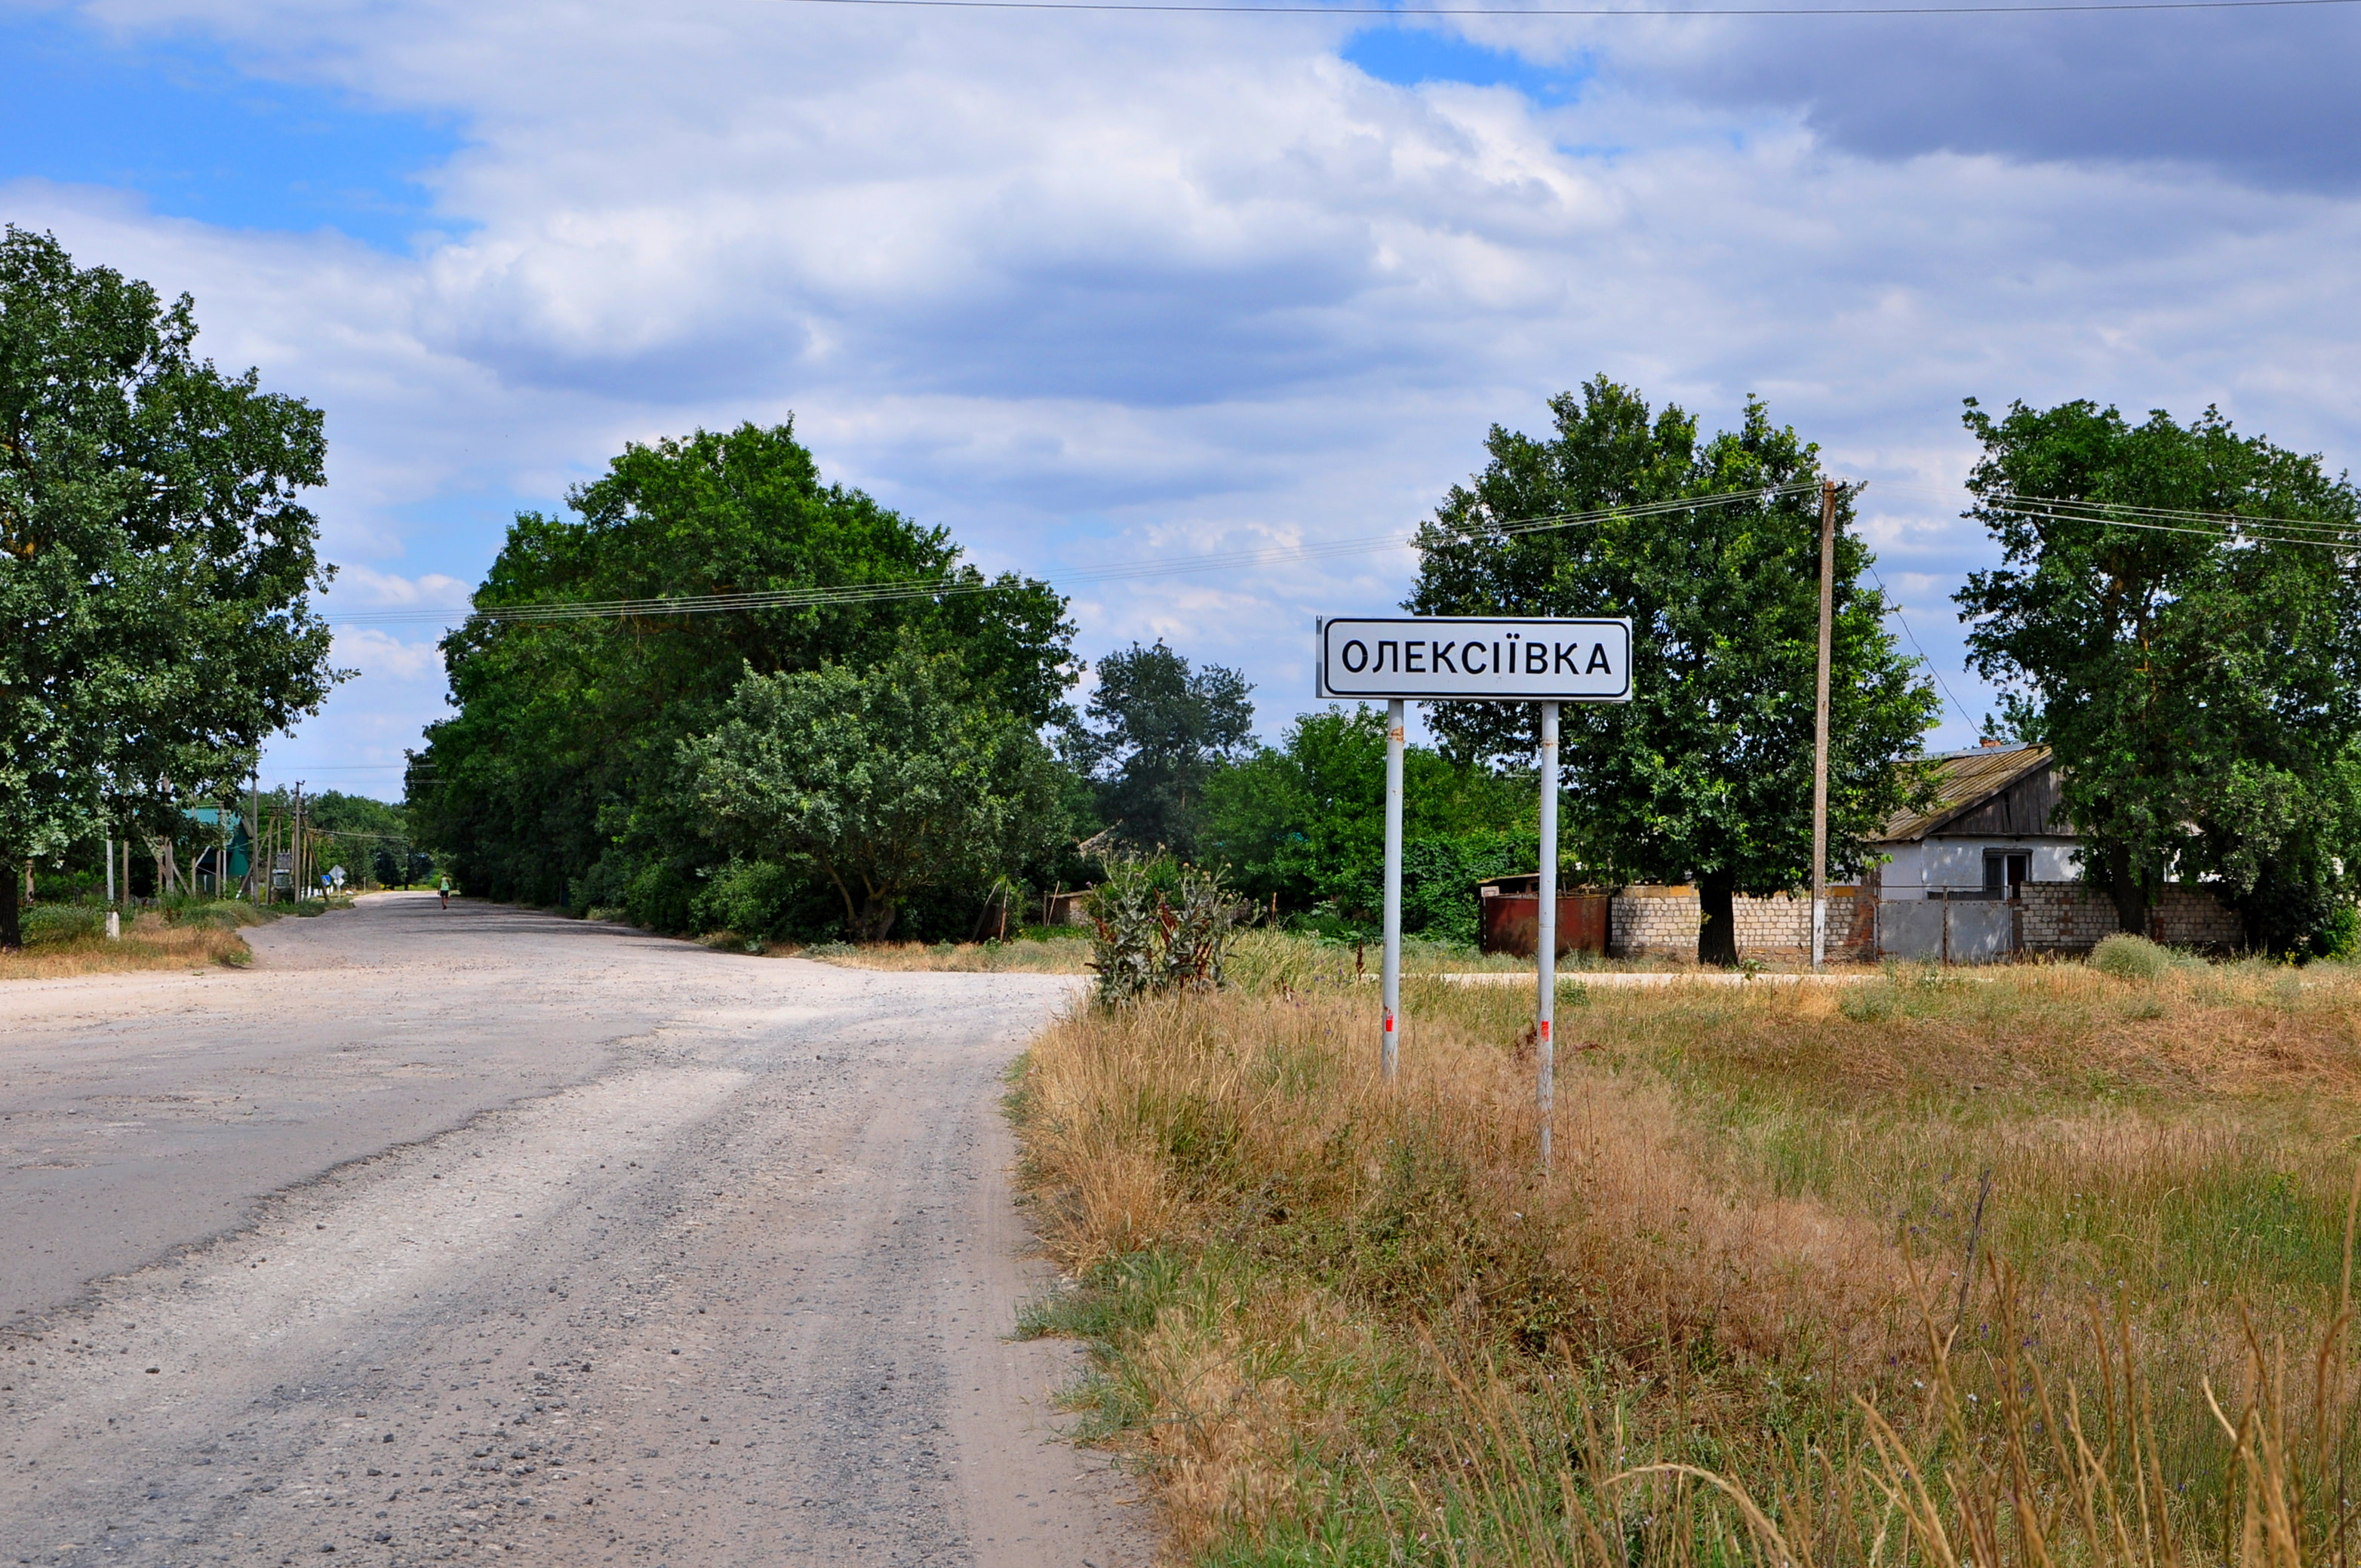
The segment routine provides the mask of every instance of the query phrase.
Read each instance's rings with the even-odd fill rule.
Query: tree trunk
[[[2147,929],[2147,901],[2146,890],[2133,872],[2128,850],[2119,846],[2110,850],[2107,861],[2109,890],[2117,913],[2119,931],[2145,936]]]
[[[898,910],[893,897],[873,892],[866,894],[861,909],[853,923],[853,935],[855,942],[865,944],[884,941],[894,924]]]
[[[0,894],[0,951],[16,951],[22,948],[22,931],[20,911],[21,868],[12,863],[6,867],[6,885],[5,894]]]
[[[1697,956],[1700,964],[1733,969],[1739,962],[1734,917],[1734,875],[1726,872],[1712,872],[1701,877],[1697,883],[1701,918]]]

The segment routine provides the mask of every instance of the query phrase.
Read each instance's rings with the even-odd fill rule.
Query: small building
[[[1866,847],[1884,862],[1877,870],[1880,900],[2013,900],[2026,883],[2070,883],[2081,873],[2073,857],[2079,840],[2063,814],[2057,773],[2048,747],[2025,744],[1991,744],[1933,757],[1936,798],[1922,809],[1899,811]]]
[[[2120,927],[2113,902],[2081,880],[2080,837],[2064,813],[2059,774],[2048,749],[2036,744],[1990,744],[1934,757],[1936,797],[1923,808],[1898,812],[1866,847],[1876,861],[1875,949],[1880,957],[1934,959],[1948,962],[1986,962],[2026,952],[2081,953]],[[2209,885],[2173,883],[2158,889],[2147,914],[2147,935],[2169,945],[2233,951],[2243,944],[2241,923]]]

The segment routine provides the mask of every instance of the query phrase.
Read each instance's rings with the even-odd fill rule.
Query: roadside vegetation
[[[1861,986],[1565,988],[1559,1011],[1557,1168],[1537,1175],[1529,998],[1518,991],[1407,981],[1400,1080],[1376,1080],[1377,1000],[1308,941],[1249,933],[1231,954],[1231,987],[1078,1011],[1035,1044],[1014,1087],[1024,1177],[1046,1245],[1072,1284],[1033,1310],[1028,1330],[1087,1340],[1092,1371],[1071,1396],[1085,1429],[1147,1477],[1178,1561],[1192,1563],[2014,1563],[2340,1560],[2350,1537],[2335,1508],[2352,1465],[2350,1351],[2340,1339],[2361,1096],[2361,969],[2131,957],[1960,974],[1897,968]]]
[[[121,911],[121,939],[107,939],[104,906],[82,904],[49,904],[27,908],[23,915],[24,946],[17,951],[0,951],[0,981],[56,978],[121,971],[246,965],[253,955],[239,931],[280,916],[280,913],[316,914],[328,906],[317,899],[281,912],[265,911],[239,901],[167,900],[161,907]]]

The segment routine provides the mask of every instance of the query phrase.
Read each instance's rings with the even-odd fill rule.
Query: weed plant
[[[1048,1245],[1076,1286],[1040,1304],[1027,1326],[1090,1341],[1093,1373],[1074,1397],[1087,1427],[1149,1477],[1178,1560],[1207,1563],[2035,1563],[2345,1561],[2353,1459],[2345,1330],[2361,982],[2345,965],[2172,964],[2139,979],[2064,963],[1963,976],[1912,966],[1852,987],[1566,988],[1559,1014],[1557,1169],[1538,1173],[1528,995],[1407,980],[1400,1079],[1377,1080],[1377,999],[1329,946],[1255,932],[1232,955],[1237,991],[1074,1015],[1036,1043],[1014,1095],[1027,1182]]]

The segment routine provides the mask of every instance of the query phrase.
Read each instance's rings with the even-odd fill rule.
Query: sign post
[[[1387,702],[1387,731],[1383,923],[1381,1073],[1389,1080],[1397,1073],[1400,1022],[1399,1006],[1405,707],[1409,700],[1537,702],[1541,707],[1539,892],[1536,1100],[1543,1166],[1547,1169],[1552,1155],[1557,872],[1558,742],[1562,703],[1628,701],[1631,694],[1631,622],[1623,619],[1493,618],[1337,618],[1319,621],[1319,696]]]
[[[1383,1020],[1381,1074],[1390,1081],[1398,1068],[1398,1014],[1400,997],[1400,936],[1401,904],[1402,826],[1404,799],[1405,702],[1398,698],[1389,701],[1386,751],[1385,841],[1383,863],[1382,918],[1384,938],[1381,973]]]

